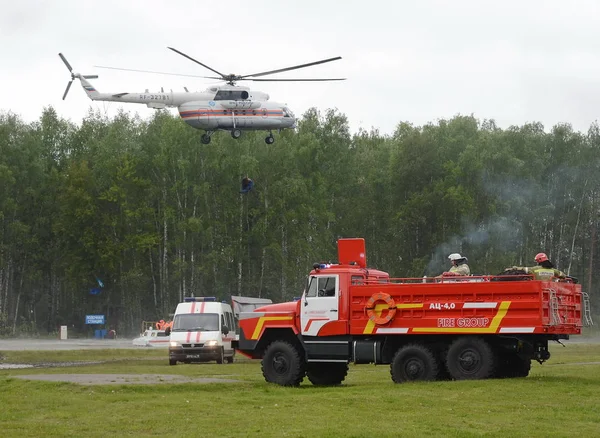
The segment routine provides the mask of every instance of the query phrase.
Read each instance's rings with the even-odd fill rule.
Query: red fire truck
[[[299,385],[305,376],[315,385],[339,385],[346,377],[349,363],[390,364],[391,379],[397,383],[408,381],[446,379],[482,379],[494,377],[523,377],[528,376],[532,359],[542,363],[550,358],[547,342],[568,339],[570,334],[581,334],[582,319],[589,316],[589,301],[579,285],[570,280],[539,281],[528,275],[514,276],[482,276],[393,279],[385,272],[367,267],[364,238],[338,240],[338,264],[315,264],[308,277],[305,290],[300,299],[294,302],[267,305],[250,312],[240,312],[240,336],[235,348],[248,357],[262,359],[262,372],[266,381],[286,386]]]

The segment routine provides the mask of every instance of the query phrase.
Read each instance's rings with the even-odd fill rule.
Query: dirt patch
[[[174,384],[197,383],[203,384],[210,383],[239,383],[239,380],[216,378],[193,378],[180,375],[140,374],[34,374],[32,375],[15,375],[9,377],[30,380],[50,381],[55,382],[60,381],[80,384],[85,385],[107,385],[114,384],[118,385],[131,384],[156,384],[167,383]]]

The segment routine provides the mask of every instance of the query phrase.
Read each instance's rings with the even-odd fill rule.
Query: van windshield
[[[214,313],[194,313],[192,314],[184,314],[176,315],[175,317],[172,331],[219,331],[219,315]]]

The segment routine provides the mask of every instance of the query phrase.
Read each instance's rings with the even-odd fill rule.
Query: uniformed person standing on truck
[[[448,256],[448,259],[452,262],[452,266],[449,271],[443,273],[442,275],[443,277],[452,276],[470,276],[470,269],[468,265],[468,259],[462,256],[458,253],[453,253]]]
[[[523,270],[525,273],[534,275],[534,279],[539,280],[544,280],[548,281],[554,278],[565,279],[567,276],[561,271],[555,268],[552,262],[550,261],[545,253],[538,253],[535,257],[535,261],[539,265],[532,267],[517,267],[513,266],[510,270],[518,269]]]

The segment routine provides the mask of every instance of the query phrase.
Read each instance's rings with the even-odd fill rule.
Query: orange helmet
[[[544,253],[538,253],[535,257],[535,262],[540,263],[546,261],[548,261],[548,258],[546,254]]]

